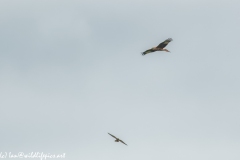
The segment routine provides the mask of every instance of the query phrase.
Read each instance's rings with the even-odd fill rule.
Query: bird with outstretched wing
[[[167,39],[163,42],[161,43],[156,47],[154,47],[143,52],[142,55],[145,55],[152,52],[158,51],[162,51],[171,52],[164,48],[168,45],[168,43],[172,41],[172,38],[169,38]]]
[[[108,134],[114,138],[115,138],[115,142],[120,142],[126,145],[128,145],[120,139],[109,133]]]

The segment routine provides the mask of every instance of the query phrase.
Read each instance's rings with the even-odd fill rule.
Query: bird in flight
[[[145,55],[152,52],[158,51],[162,51],[171,52],[169,51],[168,50],[163,47],[165,47],[169,44],[168,43],[172,41],[172,38],[169,38],[167,39],[163,42],[158,45],[157,47],[152,47],[154,48],[149,49],[142,53],[142,55]]]
[[[114,141],[117,142],[121,142],[126,145],[128,144],[125,143],[120,139],[109,133],[108,134],[117,140]]]

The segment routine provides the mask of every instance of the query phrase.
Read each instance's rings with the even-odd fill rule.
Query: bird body
[[[170,39],[169,37],[168,39],[161,43],[156,47],[154,47],[143,52],[142,55],[147,55],[145,54],[151,53],[157,51],[162,51],[171,52],[164,48],[168,45],[168,43],[172,41],[171,37]]]
[[[109,133],[108,134],[114,138],[115,138],[115,142],[120,142],[126,145],[128,144],[125,143],[120,139]]]

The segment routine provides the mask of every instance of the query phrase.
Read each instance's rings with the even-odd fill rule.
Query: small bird
[[[120,139],[109,133],[108,132],[109,135],[116,139],[115,142],[119,142],[119,141],[126,145],[128,144],[125,143]]]
[[[152,52],[158,51],[162,51],[171,52],[169,51],[168,50],[163,47],[165,47],[169,44],[168,43],[172,41],[172,38],[169,38],[167,39],[163,42],[158,45],[157,47],[152,47],[154,48],[149,49],[142,53],[142,55],[145,55]]]

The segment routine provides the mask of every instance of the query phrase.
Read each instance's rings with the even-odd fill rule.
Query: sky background
[[[240,76],[239,72],[240,64],[239,46],[240,42],[240,0],[138,0],[94,0],[35,0],[0,0],[0,115],[1,136],[0,152],[41,152],[55,154],[66,153],[66,160],[147,160],[240,160]],[[168,38],[173,38],[172,42],[166,47],[172,53],[162,52],[157,52],[142,56],[141,52],[157,45]],[[128,146],[115,142],[108,132],[122,139]]]

